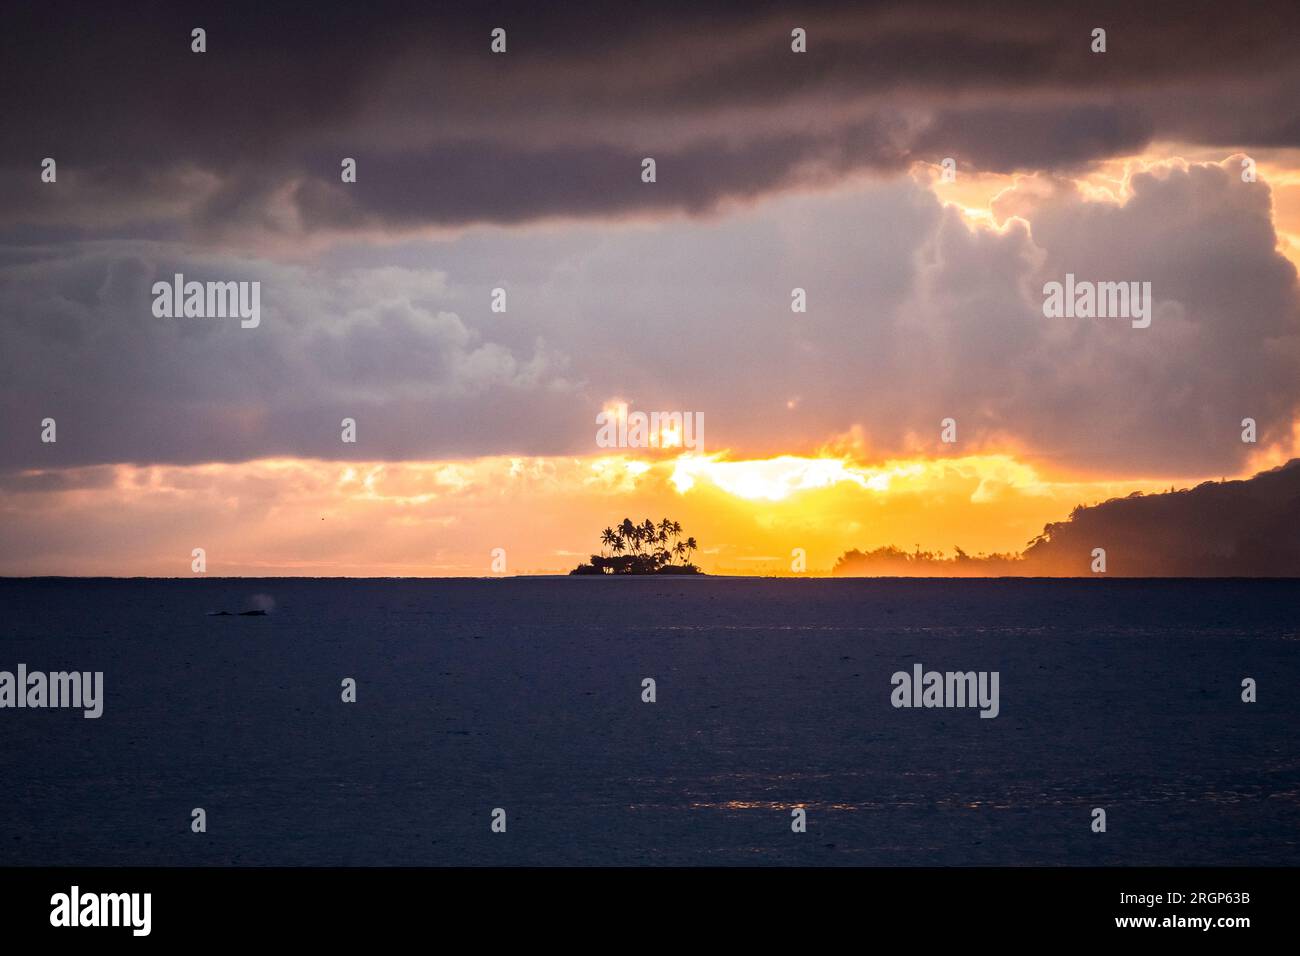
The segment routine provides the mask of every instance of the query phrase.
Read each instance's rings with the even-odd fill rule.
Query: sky
[[[1014,553],[1077,505],[1255,473],[1300,455],[1300,59],[1293,54],[1300,12],[1294,3],[872,4],[471,4],[133,5],[54,3],[8,13],[0,58],[0,574],[190,575],[195,547],[212,575],[471,575],[564,572],[597,549],[600,529],[624,518],[677,518],[701,544],[696,560],[707,572],[752,574],[826,573],[845,550],[883,547]],[[1151,320],[1044,316],[1044,286],[1069,274],[1086,281],[1151,283]],[[622,408],[703,416],[703,447],[606,447],[598,441],[597,415]],[[155,282],[259,282],[261,319],[155,315]]]

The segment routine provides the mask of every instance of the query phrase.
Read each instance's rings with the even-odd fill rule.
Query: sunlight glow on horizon
[[[1049,522],[1062,520],[1078,505],[1198,483],[1201,479],[1108,480],[1050,477],[1009,453],[943,458],[916,457],[868,463],[843,452],[731,460],[726,453],[665,455],[642,458],[626,454],[546,457],[501,456],[449,461],[348,462],[286,458],[191,465],[104,465],[26,472],[0,506],[5,525],[42,543],[39,548],[10,554],[0,573],[189,576],[190,549],[205,547],[210,575],[489,576],[488,554],[499,546],[509,553],[508,574],[564,574],[577,563],[573,556],[598,552],[600,529],[624,518],[677,518],[701,542],[700,565],[709,573],[788,574],[791,549],[807,551],[809,575],[825,574],[844,551],[892,545],[943,551],[959,546],[971,553],[1019,551]],[[78,534],[50,536],[48,523],[56,516]]]
[[[715,486],[733,496],[747,500],[781,501],[800,491],[827,487],[842,482],[851,482],[863,488],[883,493],[888,491],[892,478],[915,476],[925,470],[921,464],[897,464],[880,468],[861,467],[841,458],[831,457],[810,458],[786,455],[766,459],[727,461],[714,456],[683,455],[676,459],[670,480],[679,492],[685,494],[693,488],[698,480],[708,480]]]

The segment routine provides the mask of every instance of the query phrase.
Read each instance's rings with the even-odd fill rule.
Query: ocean
[[[0,672],[103,672],[102,715],[89,720],[74,708],[0,708],[0,865],[1300,865],[1300,580],[974,580],[685,578],[516,578],[491,580],[220,579],[0,579]],[[997,673],[997,717],[973,707],[895,707],[893,674],[923,671]],[[343,679],[355,680],[355,702],[343,702]],[[195,808],[204,810],[206,832],[192,830]],[[1245,679],[1254,680],[1256,701],[1242,701]],[[496,809],[504,810],[505,832],[493,832]]]

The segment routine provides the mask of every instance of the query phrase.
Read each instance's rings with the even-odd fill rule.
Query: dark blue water
[[[0,710],[0,864],[1300,864],[1300,581],[1032,581],[564,579],[381,581],[208,579],[178,581],[0,580],[0,670],[103,670],[107,702],[98,721],[69,710]],[[998,670],[1000,716],[983,720],[971,709],[894,709],[889,676],[918,662],[937,670]],[[208,611],[271,607],[267,617],[208,617]],[[807,809],[807,833],[791,832],[791,807]],[[340,702],[342,678],[358,681],[358,702]],[[1241,702],[1242,678],[1258,681],[1258,703]],[[207,833],[190,832],[192,808],[207,810]],[[657,702],[641,702],[642,678],[657,680]],[[1107,810],[1107,832],[1091,832],[1092,808]],[[507,832],[491,833],[491,811],[506,809]]]

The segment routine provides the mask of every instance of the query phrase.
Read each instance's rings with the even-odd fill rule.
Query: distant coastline
[[[1152,495],[1137,493],[1091,506],[1077,506],[1065,521],[1051,523],[1018,554],[969,555],[957,546],[954,555],[886,546],[867,551],[851,550],[838,558],[831,575],[842,577],[1026,577],[1059,578],[1101,576],[1137,578],[1292,578],[1300,573],[1300,458],[1292,461],[1244,480],[1206,482],[1192,489],[1180,489]]]

